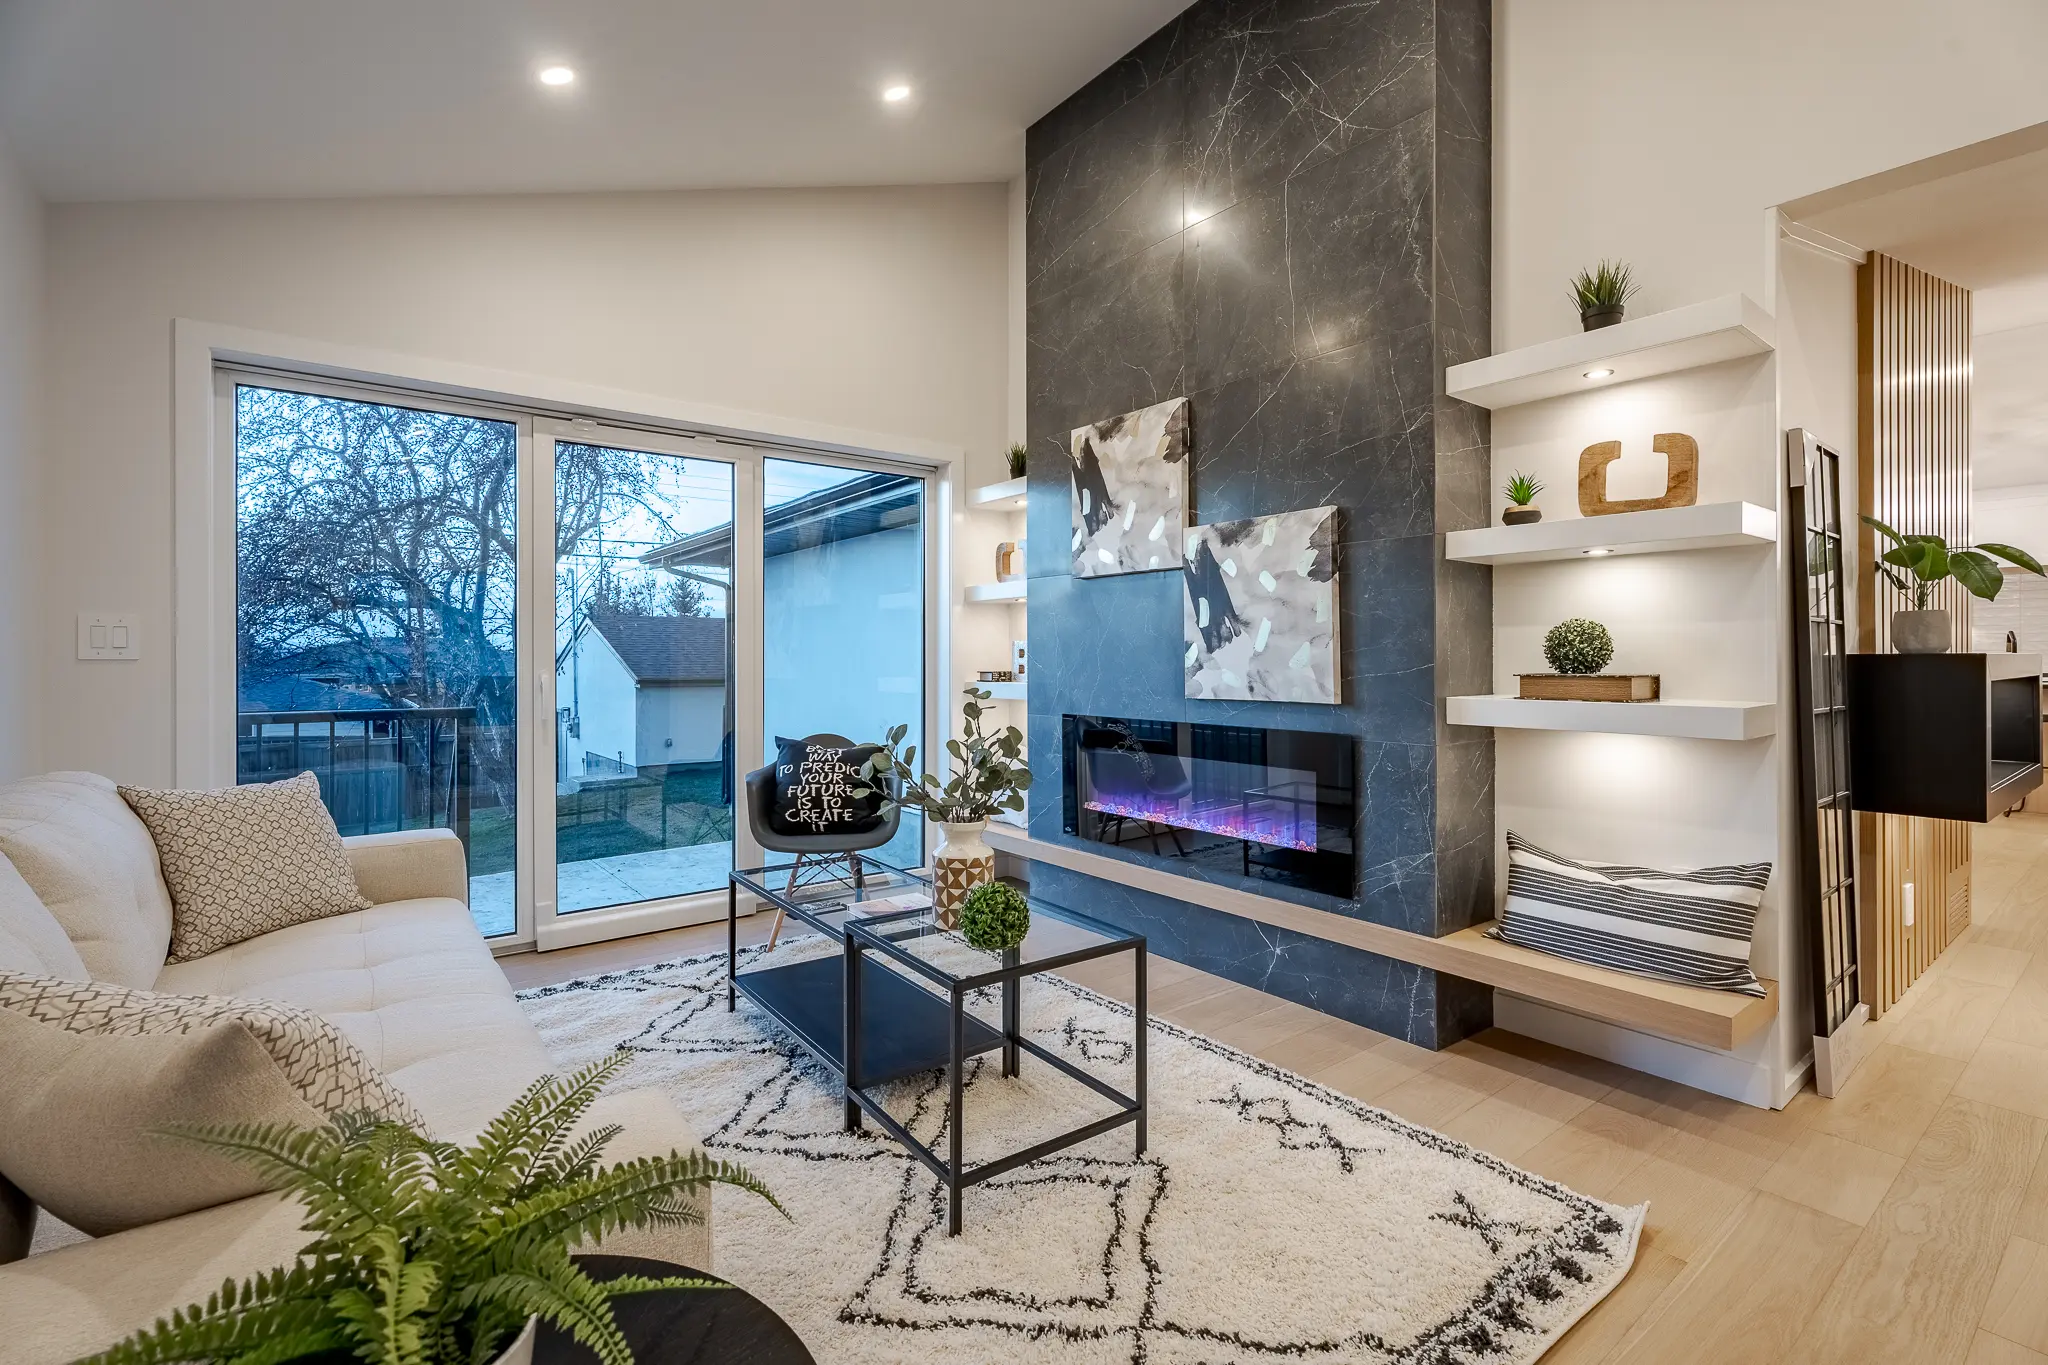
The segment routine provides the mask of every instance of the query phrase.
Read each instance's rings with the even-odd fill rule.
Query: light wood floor
[[[1784,1112],[1763,1112],[1494,1029],[1436,1054],[1154,956],[1150,961],[1151,1007],[1158,1014],[1605,1200],[1652,1204],[1639,1259],[1626,1281],[1546,1356],[1546,1365],[1702,1365],[1706,1362],[1818,1365],[2048,1365],[2048,814],[2000,820],[1976,838],[1974,926],[1873,1030],[1875,1049],[1835,1101],[1804,1091]],[[723,947],[723,924],[502,961],[515,986],[539,984]],[[1128,995],[1127,971],[1076,978],[1109,994]],[[742,923],[746,940],[765,938],[766,916]]]

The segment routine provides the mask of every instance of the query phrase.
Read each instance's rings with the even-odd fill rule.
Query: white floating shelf
[[[1731,294],[1592,331],[1567,336],[1450,367],[1445,374],[1448,395],[1488,409],[1497,409],[1764,353],[1774,348],[1774,320],[1747,295]],[[1611,370],[1613,374],[1588,380],[1587,371]]]
[[[1019,580],[989,584],[978,584],[967,587],[965,597],[968,603],[1014,603],[1025,601],[1027,584],[1026,580]]]
[[[1669,700],[1636,703],[1545,700],[1528,700],[1506,695],[1480,695],[1447,698],[1447,719],[1450,724],[1483,727],[1628,734],[1735,741],[1752,740],[1774,735],[1777,725],[1776,703],[1697,700]]]
[[[1026,478],[1021,477],[998,483],[972,488],[967,495],[968,507],[978,510],[1009,513],[1024,510],[1026,506]]]
[[[1014,681],[1010,682],[977,682],[973,685],[989,693],[993,699],[1023,701],[1027,699],[1026,683]]]
[[[1623,555],[1732,547],[1762,547],[1776,544],[1778,519],[1775,511],[1743,501],[1585,517],[1574,517],[1520,526],[1498,526],[1451,532],[1446,536],[1446,557],[1451,560],[1498,565],[1570,559],[1604,554]]]

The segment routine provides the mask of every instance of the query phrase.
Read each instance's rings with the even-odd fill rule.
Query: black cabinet
[[[1995,818],[2042,784],[2043,715],[2040,655],[1970,653],[1931,655],[1852,655],[1848,660],[1851,785],[1853,804],[1857,810],[1979,822]]]

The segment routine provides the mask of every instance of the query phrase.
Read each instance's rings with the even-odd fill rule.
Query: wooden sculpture
[[[1622,455],[1621,441],[1606,441],[1589,446],[1581,453],[1578,480],[1579,507],[1587,517],[1630,512],[1689,506],[1696,504],[1698,491],[1698,448],[1695,439],[1682,433],[1660,433],[1653,438],[1653,450],[1668,456],[1667,487],[1661,496],[1652,498],[1609,500],[1606,495],[1608,466]]]

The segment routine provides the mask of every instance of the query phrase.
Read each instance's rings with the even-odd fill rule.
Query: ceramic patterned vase
[[[971,890],[994,880],[994,852],[982,840],[987,820],[957,823],[939,822],[943,840],[934,854],[933,895],[935,917],[942,928],[951,929],[957,925],[960,905]]]

